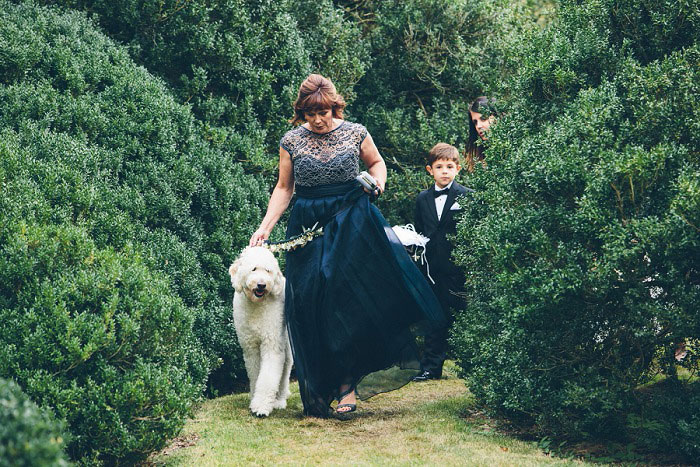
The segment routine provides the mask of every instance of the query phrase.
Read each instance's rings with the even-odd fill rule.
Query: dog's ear
[[[235,288],[236,284],[236,281],[235,276],[238,269],[240,265],[238,261],[237,261],[230,265],[228,272],[229,272],[230,277],[232,286]]]
[[[276,295],[285,294],[285,278],[278,266],[274,269],[274,281],[273,286],[271,292]]]
[[[241,254],[234,262],[229,268],[229,272],[232,285],[236,292],[242,292],[243,288],[240,277],[238,273],[242,264],[242,259],[243,255]]]
[[[275,259],[273,255],[274,262],[275,260],[274,268],[272,268],[273,276],[274,280],[271,292],[276,295],[284,295],[284,291],[285,281],[284,275],[276,258]]]

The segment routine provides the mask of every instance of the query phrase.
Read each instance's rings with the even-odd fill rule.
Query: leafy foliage
[[[425,153],[439,140],[463,147],[467,134],[466,103],[481,94],[502,96],[507,112],[491,133],[487,163],[462,182],[477,189],[460,226],[457,259],[468,272],[468,308],[458,319],[453,340],[460,364],[478,399],[513,417],[536,422],[547,433],[610,436],[654,426],[625,416],[638,401],[636,388],[660,372],[674,380],[673,348],[698,338],[700,189],[698,81],[700,14],[691,2],[561,0],[557,18],[549,18],[551,1],[414,0],[410,2],[362,0],[166,1],[40,0],[56,9],[0,0],[0,278],[0,376],[11,376],[40,405],[51,406],[71,431],[69,453],[82,461],[135,462],[177,431],[208,378],[212,392],[224,388],[244,373],[232,325],[226,267],[258,223],[277,164],[277,144],[285,130],[298,83],[311,71],[329,75],[349,101],[348,118],[366,124],[390,166],[389,190],[378,202],[393,224],[411,221],[415,193],[432,183],[423,170]],[[695,417],[677,417],[678,423],[664,430],[686,437],[681,450],[691,459],[697,452]],[[698,404],[681,383],[668,402],[674,407]],[[698,359],[693,352],[681,365],[697,371]],[[92,17],[58,12],[78,8]]]
[[[72,458],[86,458],[95,461],[138,460],[176,434],[201,390],[202,380],[205,376],[202,355],[192,332],[193,313],[171,294],[165,280],[149,271],[135,253],[127,249],[120,253],[98,249],[88,238],[84,229],[77,227],[31,226],[18,222],[5,225],[0,234],[3,246],[1,273],[4,289],[0,296],[3,326],[0,330],[0,374],[13,376],[33,399],[43,406],[51,406],[59,417],[66,420],[72,435],[68,447]]]
[[[477,56],[483,52],[481,39],[483,23],[487,21],[483,3],[472,1],[421,0],[413,2],[377,2],[372,5],[372,26],[367,32],[373,59],[372,66],[358,84],[358,98],[352,110],[361,115],[385,157],[414,166],[421,165],[425,147],[417,147],[411,142],[394,138],[398,128],[404,137],[408,127],[412,133],[422,124],[423,133],[434,109],[440,109],[443,117],[453,109],[444,107],[455,99],[467,100],[478,93],[484,84],[478,68],[466,65],[477,62]],[[428,149],[437,141],[431,138]]]
[[[251,169],[272,174],[276,169],[278,141],[288,127],[287,121],[291,116],[291,105],[301,81],[311,72],[324,72],[338,81],[339,89],[352,97],[352,87],[366,67],[360,41],[354,26],[343,19],[330,0],[318,1],[228,0],[220,2],[167,0],[163,1],[148,0],[137,2],[102,0],[46,0],[45,2],[84,10],[95,14],[99,23],[111,37],[126,44],[135,60],[169,83],[180,102],[190,104],[195,115],[203,125],[207,139],[222,146],[239,161],[245,161]]]
[[[514,63],[504,59],[504,53],[517,35],[534,26],[526,18],[524,5],[519,3],[492,1],[472,1],[420,0],[408,2],[391,1],[385,2],[363,1],[337,2],[344,6],[349,17],[361,24],[371,52],[371,66],[356,86],[357,97],[350,109],[368,128],[382,154],[391,168],[387,197],[380,201],[380,206],[390,220],[397,223],[409,222],[413,216],[412,208],[404,200],[413,198],[431,179],[425,173],[425,155],[436,142],[446,142],[464,149],[468,133],[468,120],[467,104],[474,98],[485,93],[504,75],[509,74]]]
[[[660,371],[675,367],[671,350],[682,340],[700,336],[700,227],[699,145],[700,107],[697,101],[700,53],[696,36],[689,42],[650,46],[656,59],[650,61],[637,59],[645,43],[620,42],[614,2],[562,2],[560,18],[540,33],[533,33],[516,53],[524,63],[505,89],[512,96],[506,113],[493,130],[487,154],[488,168],[475,171],[471,185],[477,189],[459,226],[457,260],[467,269],[467,309],[459,318],[452,340],[473,393],[483,402],[511,416],[537,422],[544,431],[557,434],[623,436],[626,412],[635,405],[634,389]],[[672,25],[677,16],[695,17],[693,6],[680,6],[668,12],[655,11],[659,21]],[[697,371],[698,359],[687,358],[683,364]],[[650,6],[641,0],[628,8],[643,10]],[[682,390],[677,397],[690,397]]]
[[[700,457],[700,385],[696,382],[688,384],[680,384],[674,380],[667,380],[652,385],[643,389],[640,396],[640,409],[627,415],[627,423],[631,437],[642,448],[653,451],[663,451],[671,453],[678,453],[691,461]]]
[[[135,60],[169,84],[180,101],[191,105],[208,139],[246,163],[247,172],[263,172],[271,185],[276,175],[278,140],[287,129],[297,86],[309,72],[319,72],[331,78],[349,103],[347,117],[367,125],[384,156],[396,170],[393,185],[397,200],[419,188],[406,173],[422,172],[424,154],[438,140],[462,146],[465,133],[464,103],[480,94],[513,65],[502,57],[510,39],[525,28],[524,2],[423,0],[408,2],[334,2],[330,0],[268,1],[231,0],[213,3],[203,1],[130,2],[97,0],[42,0],[46,2],[89,11],[110,36],[126,44]],[[385,201],[389,214],[408,221],[401,202]],[[417,133],[407,141],[407,133]]]
[[[0,37],[5,45],[0,56],[0,243],[2,247],[0,301],[2,358],[0,376],[13,376],[36,402],[50,406],[69,423],[71,457],[107,461],[140,459],[178,431],[191,406],[201,393],[210,370],[223,362],[228,380],[244,372],[231,321],[230,298],[232,294],[226,268],[258,222],[267,195],[258,177],[246,177],[230,156],[206,141],[189,109],[174,100],[163,83],[132,63],[125,49],[100,34],[83,15],[3,2],[0,9]]]
[[[28,398],[14,382],[0,378],[0,464],[27,467],[39,465],[46,466],[68,466],[63,450],[64,444],[62,425],[47,411],[40,408]]]
[[[311,62],[311,71],[319,73],[331,79],[339,92],[344,96],[346,102],[352,102],[356,99],[355,85],[365,74],[372,63],[370,56],[371,52],[369,43],[363,36],[359,24],[346,18],[341,9],[335,7],[332,1],[304,0],[291,2],[291,14],[295,19],[305,48],[309,53],[309,58]]]

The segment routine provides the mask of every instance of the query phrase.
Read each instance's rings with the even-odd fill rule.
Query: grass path
[[[446,380],[412,383],[398,390],[359,402],[358,412],[352,419],[344,421],[333,419],[323,420],[301,416],[301,405],[297,383],[293,384],[287,410],[275,411],[267,419],[258,419],[250,415],[248,409],[248,394],[235,394],[206,401],[186,425],[181,436],[169,447],[150,459],[157,465],[180,466],[273,465],[282,464],[305,465],[477,465],[482,466],[505,465],[522,466],[551,464],[562,465],[584,465],[583,462],[552,458],[537,448],[536,444],[520,441],[498,433],[489,426],[486,419],[467,416],[474,403],[461,380],[448,373]]]

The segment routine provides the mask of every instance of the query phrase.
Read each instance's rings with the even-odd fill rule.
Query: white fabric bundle
[[[418,261],[420,258],[421,264],[426,264],[426,270],[429,280],[434,284],[435,282],[430,275],[429,270],[429,265],[425,256],[426,245],[431,240],[416,231],[414,225],[410,224],[407,224],[403,226],[393,226],[392,228],[402,244],[407,248],[414,247],[413,252],[413,257],[414,261]],[[417,252],[416,248],[423,248],[420,253]]]
[[[429,240],[430,239],[417,232],[412,224],[408,224],[404,226],[393,226],[392,228],[401,242],[405,246],[419,246],[424,248]]]

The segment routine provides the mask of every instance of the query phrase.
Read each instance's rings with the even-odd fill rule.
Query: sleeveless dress
[[[291,155],[295,183],[296,199],[290,215],[286,235],[290,238],[324,220],[323,235],[286,254],[286,272],[285,312],[305,416],[328,417],[330,403],[339,396],[338,389],[344,383],[356,388],[358,397],[363,400],[376,394],[399,388],[410,380],[421,367],[414,334],[446,325],[445,317],[435,295],[380,212],[355,180],[359,172],[360,145],[369,132],[360,124],[343,121],[336,129],[324,134],[318,134],[300,126],[286,133],[279,144]]]

